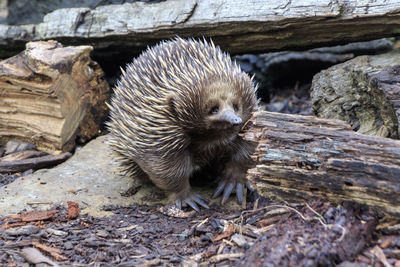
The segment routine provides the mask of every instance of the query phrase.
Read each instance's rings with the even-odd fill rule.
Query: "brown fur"
[[[184,199],[190,192],[189,176],[194,172],[217,158],[222,158],[227,165],[222,174],[222,179],[244,182],[252,147],[237,135],[244,122],[248,120],[257,106],[256,89],[250,77],[231,61],[230,57],[212,43],[177,38],[171,41],[163,42],[149,49],[129,64],[117,84],[111,102],[111,121],[107,124],[111,134],[110,142],[124,171],[129,175],[135,177],[147,177],[160,188],[168,192],[173,199]],[[230,111],[242,119],[242,123],[233,125],[221,119],[223,111]],[[217,115],[210,112],[215,106],[221,111]]]

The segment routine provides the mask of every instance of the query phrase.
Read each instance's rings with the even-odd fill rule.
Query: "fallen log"
[[[384,137],[399,138],[400,112],[400,78],[399,74],[400,70],[400,52],[397,50],[389,53],[371,56],[361,56],[334,66],[322,71],[314,76],[311,89],[311,97],[313,105],[313,111],[319,117],[344,120],[350,124],[354,130],[360,133]]]
[[[347,200],[365,204],[400,217],[400,141],[379,137],[360,134],[352,131],[350,126],[343,121],[306,116],[275,113],[261,111],[255,113],[245,128],[244,139],[258,143],[256,150],[252,157],[255,162],[256,166],[248,170],[248,178],[264,197],[280,201],[288,201],[306,199],[317,197],[337,202]]]
[[[0,143],[4,143],[9,139],[18,138],[22,140],[34,143],[39,150],[56,150],[69,151],[74,147],[76,137],[86,140],[98,134],[101,122],[105,119],[106,111],[105,102],[108,98],[109,86],[103,79],[103,73],[99,65],[90,59],[90,53],[93,48],[89,46],[65,47],[55,41],[28,43],[25,51],[15,56],[0,62]]]
[[[292,49],[301,49],[312,47],[375,39],[399,34],[400,20],[400,4],[397,0],[341,1],[325,0],[315,1],[309,0],[280,2],[282,1],[210,0],[168,0],[155,3],[145,3],[140,1],[118,5],[100,5],[93,8],[86,7],[74,8],[61,8],[45,15],[42,22],[37,24],[31,23],[24,25],[0,25],[0,48],[3,53],[12,53],[21,48],[26,41],[52,39],[60,39],[66,44],[92,44],[100,56],[130,55],[134,50],[137,54],[148,45],[178,35],[182,37],[213,37],[214,41],[224,49],[232,53],[242,53],[258,51]],[[55,1],[50,1],[53,6]],[[63,2],[63,7],[67,4]]]

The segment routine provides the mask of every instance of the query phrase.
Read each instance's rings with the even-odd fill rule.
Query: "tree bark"
[[[313,111],[319,117],[338,119],[344,120],[350,124],[354,130],[360,133],[384,137],[399,138],[400,106],[400,52],[396,50],[392,52],[379,55],[369,56],[361,56],[341,64],[336,65],[322,71],[314,76],[311,91],[311,97],[313,105]]]
[[[102,77],[103,73],[98,64],[90,59],[91,46],[65,47],[54,41],[28,43],[26,50],[18,55],[0,62],[0,142],[4,143],[11,138],[17,138],[34,143],[40,150],[60,150],[67,151],[72,149],[75,144],[75,139],[77,135],[83,140],[98,135],[101,121],[105,119],[106,111],[105,101],[108,99],[109,87]]]
[[[400,217],[400,141],[361,134],[352,131],[350,126],[343,121],[319,118],[312,116],[290,115],[262,111],[255,113],[246,126],[244,139],[259,143],[253,156],[256,166],[248,170],[248,178],[255,186],[260,194],[270,199],[288,201],[318,197],[336,202],[347,200],[358,202],[384,211]]]

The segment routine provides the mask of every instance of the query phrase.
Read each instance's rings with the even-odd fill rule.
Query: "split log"
[[[77,134],[82,139],[91,138],[99,133],[100,123],[105,119],[106,111],[105,101],[108,97],[109,86],[103,79],[103,73],[98,64],[90,59],[91,46],[64,47],[53,40],[47,42],[34,42],[26,44],[26,50],[15,56],[0,62],[0,142],[4,143],[11,138],[18,138],[35,144],[38,149],[45,150],[56,150],[69,151],[74,147]]]
[[[105,5],[94,8],[85,7],[75,8],[62,8],[45,15],[42,23],[21,25],[0,25],[0,48],[4,54],[20,49],[24,42],[34,40],[59,39],[66,44],[93,44],[97,52],[103,51],[103,55],[127,54],[140,51],[148,45],[178,35],[182,37],[213,37],[214,41],[224,49],[232,53],[240,53],[271,50],[297,49],[375,39],[399,34],[400,22],[400,4],[398,0],[367,0],[363,1],[305,0],[291,1],[203,0],[169,0],[156,3],[145,3],[141,1],[119,5]]]
[[[384,137],[399,138],[400,112],[400,51],[396,50],[389,53],[372,56],[361,56],[341,64],[336,65],[315,75],[312,83],[311,92],[314,113],[319,117],[338,119],[346,121],[351,125],[354,130],[360,133]]]
[[[306,116],[275,113],[261,111],[255,113],[252,118],[246,126],[244,138],[258,143],[256,150],[252,157],[256,164],[254,168],[249,169],[248,174],[249,179],[263,196],[274,200],[285,201],[297,200],[318,197],[336,202],[347,200],[353,201],[386,211],[400,217],[400,141],[361,134],[352,131],[350,126],[343,121]]]

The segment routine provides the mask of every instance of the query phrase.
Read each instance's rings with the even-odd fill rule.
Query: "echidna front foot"
[[[181,198],[177,198],[175,201],[175,204],[177,208],[182,209],[182,207],[189,206],[195,210],[195,211],[199,212],[200,210],[198,206],[199,205],[207,209],[210,207],[207,205],[208,199],[196,193],[191,192],[187,194],[186,195],[186,196]]]
[[[248,181],[244,183],[240,182],[234,181],[221,180],[218,185],[213,195],[212,196],[213,199],[217,197],[222,193],[222,197],[221,204],[224,204],[228,199],[231,194],[234,190],[235,189],[236,194],[238,203],[241,204],[243,203],[244,187],[246,186],[250,191],[254,191],[254,189],[253,189]]]

